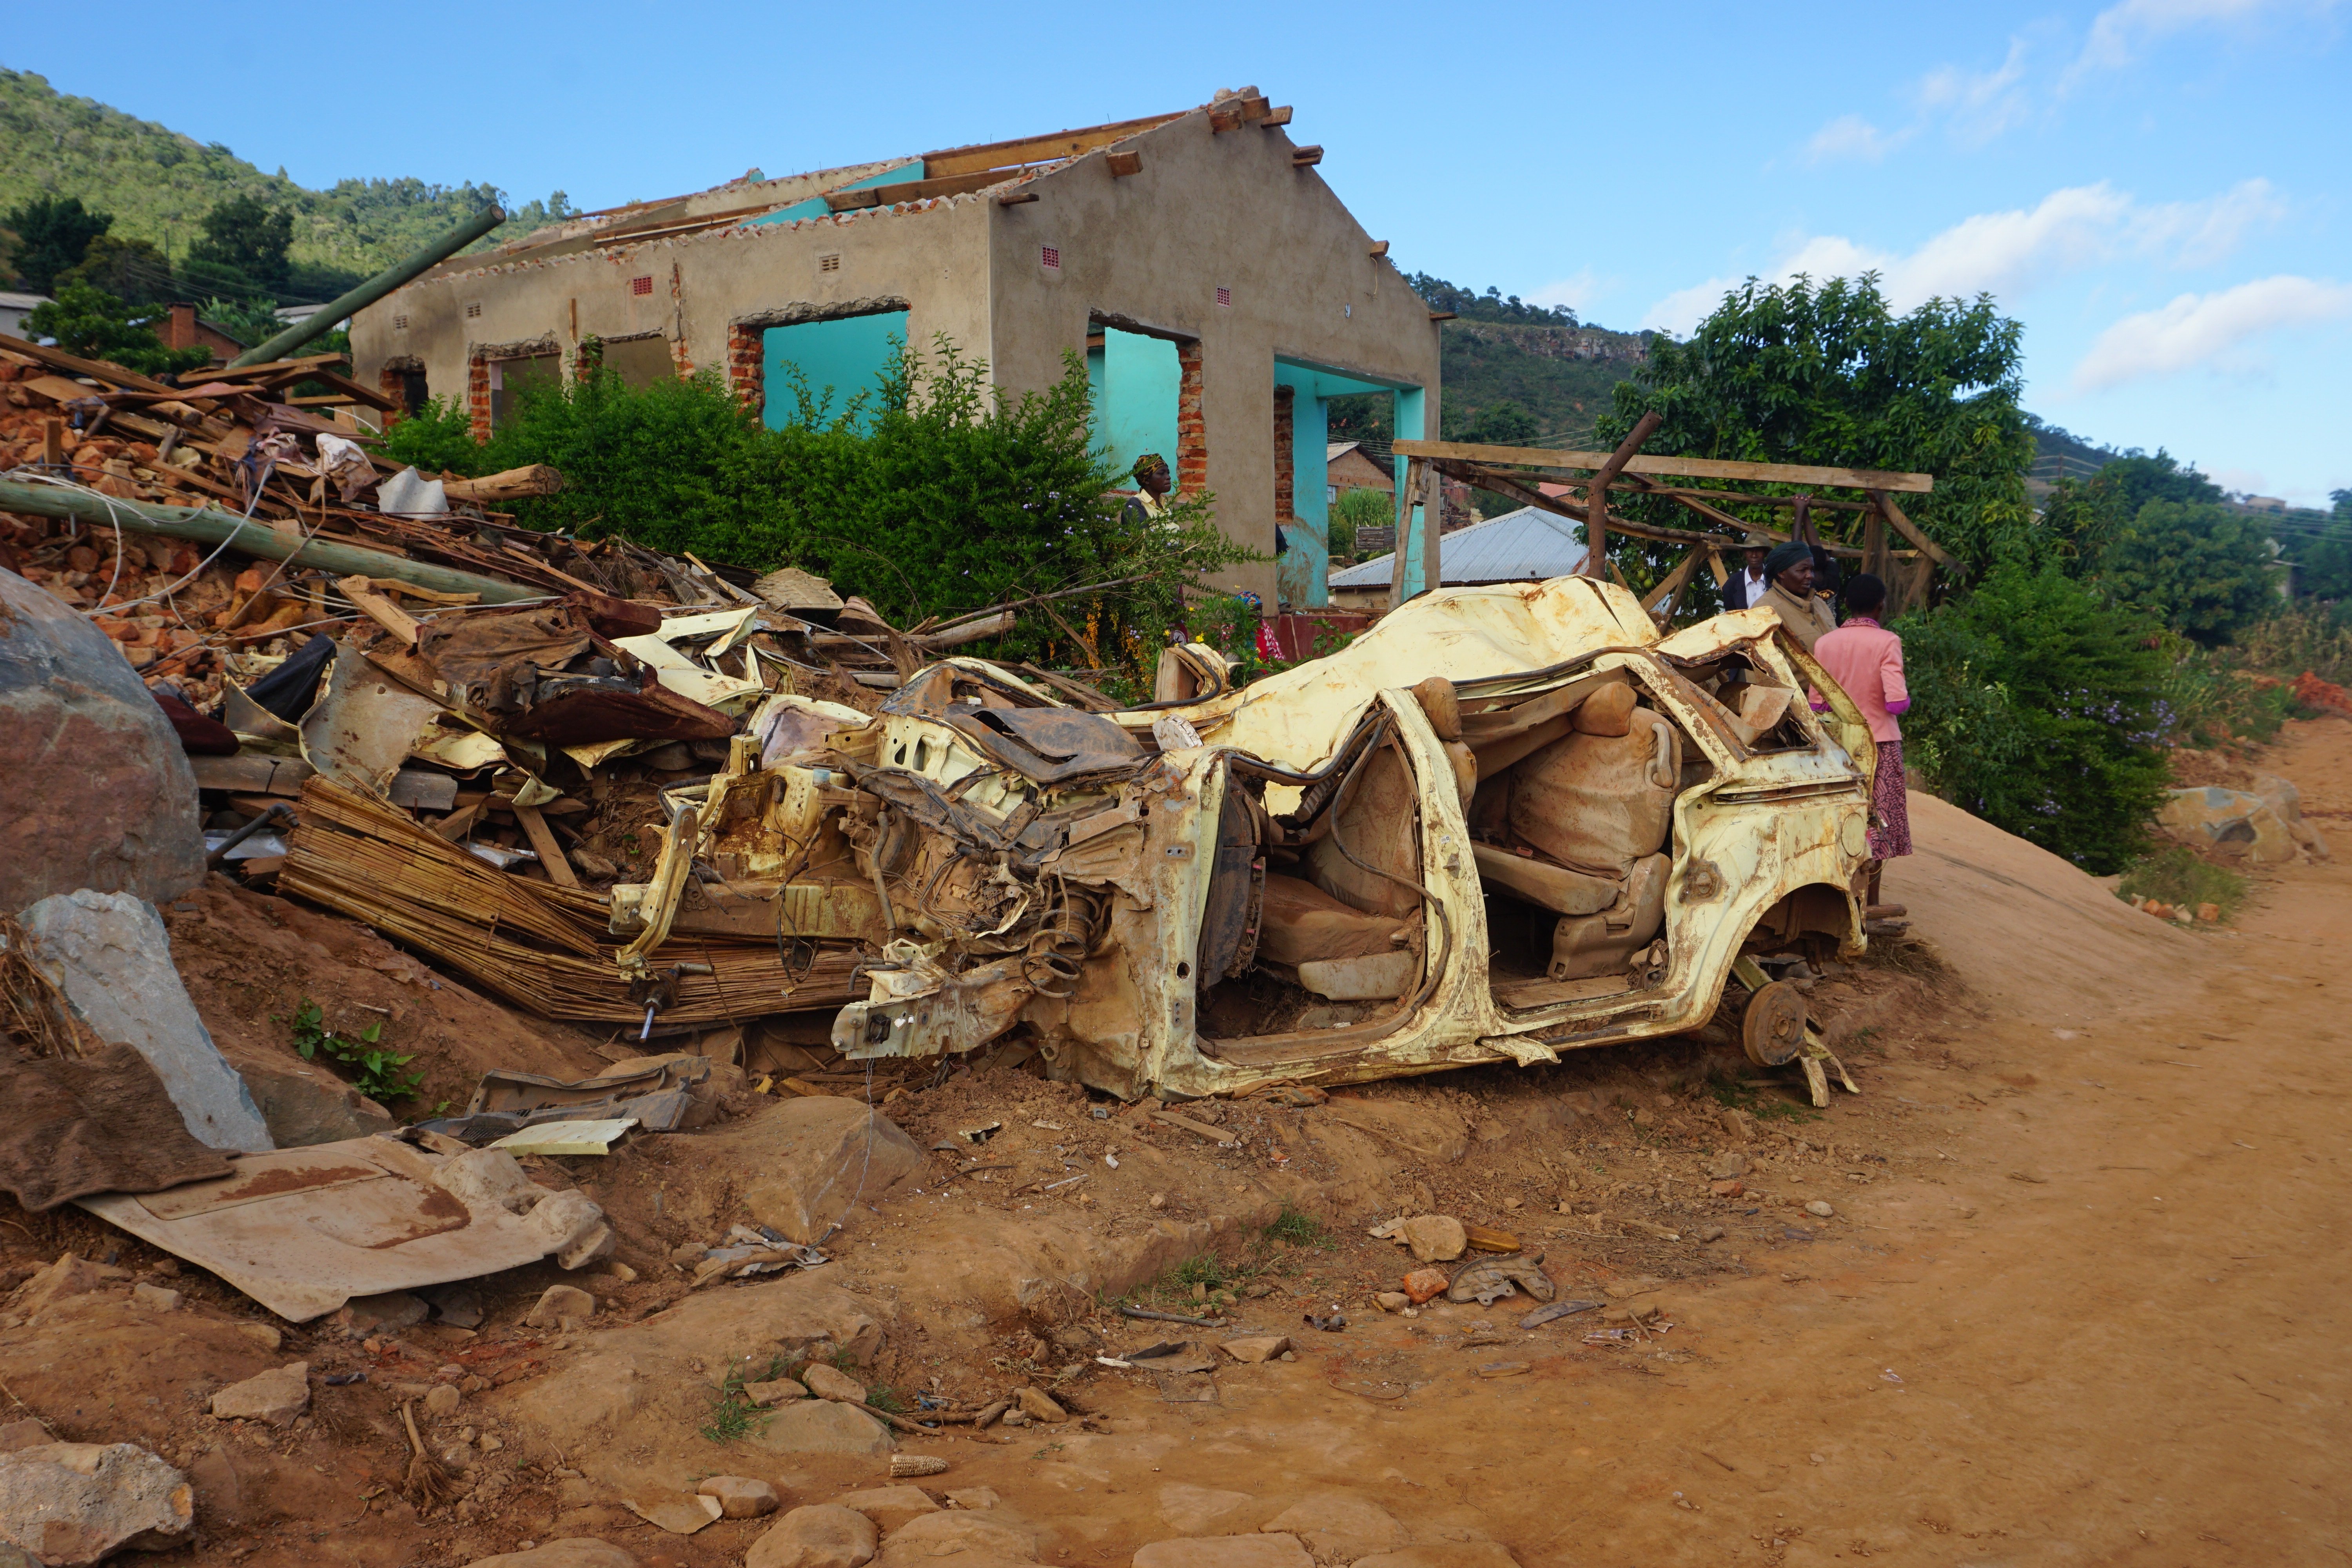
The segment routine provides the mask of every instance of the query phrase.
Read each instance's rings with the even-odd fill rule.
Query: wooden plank
[[[578,879],[539,807],[517,804],[512,809],[551,879],[562,887],[577,887]]]
[[[352,401],[360,403],[382,412],[392,413],[404,412],[404,405],[400,401],[341,374],[332,372],[315,372],[302,378],[319,382],[331,388]]]
[[[562,489],[565,481],[561,470],[545,464],[532,464],[477,479],[445,481],[445,492],[450,500],[497,501],[552,494]]]
[[[0,332],[0,347],[69,374],[91,377],[120,388],[158,393],[175,397],[183,395],[177,390],[121,366],[82,359],[66,353]]]
[[[1419,483],[1413,488],[1422,500],[1423,525],[1423,592],[1433,592],[1443,586],[1442,565],[1443,542],[1443,495],[1438,478],[1431,465],[1421,463],[1410,465],[1410,471],[1417,472]]]
[[[1702,557],[1713,552],[1705,546],[1695,546],[1672,571],[1643,601],[1643,607],[1654,613],[1658,605],[1671,597],[1678,602],[1681,592]]]
[[[230,383],[265,380],[289,375],[299,380],[324,365],[343,363],[350,357],[344,353],[331,352],[239,367],[207,371],[204,373],[206,382]]]
[[[1934,483],[1932,475],[1850,469],[1840,468],[1667,457],[1636,457],[1623,466],[1628,473],[1823,486],[1909,493],[1930,493]],[[1472,462],[1575,470],[1597,470],[1608,462],[1608,454],[1422,440],[1397,440],[1391,449],[1399,456],[1455,458]]]
[[[1294,147],[1291,155],[1291,163],[1294,168],[1311,167],[1319,164],[1324,155],[1324,148],[1318,144]]]
[[[1139,174],[1142,164],[1140,152],[1133,149],[1118,149],[1106,153],[1105,159],[1106,167],[1115,178],[1122,178]]]
[[[1876,498],[1887,521],[1927,556],[1938,564],[1949,567],[1955,564],[1953,558],[1932,541],[1907,518],[1890,494],[1880,494]]]
[[[413,648],[418,644],[420,629],[418,622],[374,589],[372,579],[360,574],[339,579],[336,587],[357,609]]]
[[[314,769],[306,762],[251,751],[226,756],[189,756],[188,761],[198,789],[217,789],[244,794],[298,798]]]
[[[1646,411],[1595,473],[1587,485],[1588,552],[1585,575],[1596,576],[1608,562],[1607,539],[1609,519],[1606,505],[1606,493],[1612,481],[1638,452],[1641,446],[1663,421],[1655,410]]]
[[[1167,113],[1118,122],[1055,132],[1049,135],[967,146],[926,154],[923,160],[926,179],[1076,157],[1103,145],[1179,119],[1179,113]]]
[[[859,210],[919,200],[974,192],[1016,178],[1024,171],[1018,167],[1008,167],[953,176],[830,192],[824,198],[833,212]]]

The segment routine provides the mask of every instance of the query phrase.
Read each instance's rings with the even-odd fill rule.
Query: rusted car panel
[[[866,955],[872,992],[835,1017],[834,1043],[851,1058],[959,1054],[1020,1031],[1062,1077],[1124,1096],[1227,1094],[1273,1080],[1354,1081],[1487,1061],[1550,1062],[1563,1050],[1685,1030],[1710,1016],[1743,944],[1801,940],[1857,949],[1872,753],[1859,715],[1763,608],[1722,616],[1664,639],[1622,588],[1576,579],[1430,595],[1392,614],[1342,652],[1192,704],[1091,715],[983,660],[953,659],[922,671],[876,718],[762,768],[749,741],[700,801],[681,801],[677,833],[786,941],[855,942]],[[644,929],[667,929],[668,878],[615,899]]]

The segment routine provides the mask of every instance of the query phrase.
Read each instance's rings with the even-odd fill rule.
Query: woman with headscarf
[[[1820,637],[1835,628],[1830,611],[1812,593],[1816,560],[1811,545],[1793,540],[1777,546],[1765,557],[1764,574],[1769,587],[1751,606],[1770,606],[1792,636],[1810,653]]]

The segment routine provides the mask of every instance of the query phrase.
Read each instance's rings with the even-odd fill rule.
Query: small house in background
[[[33,293],[0,291],[0,332],[21,338],[28,337],[24,325],[25,319],[34,310],[51,301],[49,297]]]
[[[177,301],[168,306],[166,316],[152,324],[158,339],[166,349],[180,350],[201,347],[211,352],[215,364],[225,364],[243,354],[250,345],[239,342],[199,317],[195,304]]]
[[[1393,460],[1385,468],[1368,454],[1361,442],[1328,443],[1326,454],[1327,501],[1335,502],[1343,494],[1357,489],[1375,489],[1393,498],[1396,478]]]
[[[709,191],[585,215],[489,251],[457,257],[354,316],[354,374],[414,408],[433,394],[464,399],[478,435],[488,435],[528,378],[571,378],[593,357],[633,384],[709,370],[774,426],[797,415],[800,387],[836,412],[874,382],[900,343],[928,353],[942,337],[1012,395],[1048,387],[1078,355],[1094,393],[1094,432],[1122,475],[1147,451],[1168,460],[1179,494],[1212,494],[1222,531],[1267,558],[1224,574],[1223,585],[1303,607],[1323,603],[1328,500],[1328,403],[1337,396],[1387,394],[1395,433],[1412,438],[1438,430],[1439,329],[1431,310],[1317,172],[1323,150],[1292,140],[1289,110],[1246,88],[1182,111],[771,179],[757,171]],[[1393,493],[1398,472],[1361,476]]]
[[[1581,573],[1588,552],[1570,521],[1534,507],[1525,507],[1446,534],[1440,561],[1444,587],[1542,582]],[[1390,553],[1329,574],[1329,601],[1335,607],[1378,612],[1388,608],[1394,573],[1394,555]]]

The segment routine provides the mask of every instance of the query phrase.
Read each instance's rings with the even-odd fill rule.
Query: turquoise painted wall
[[[1393,399],[1393,427],[1399,438],[1419,439],[1423,430],[1425,398],[1423,389],[1373,383],[1325,368],[1278,359],[1275,365],[1275,384],[1293,387],[1294,510],[1301,521],[1291,541],[1292,551],[1311,550],[1315,560],[1310,582],[1304,560],[1296,571],[1286,566],[1280,575],[1285,584],[1304,584],[1288,589],[1293,601],[1312,607],[1328,604],[1328,401],[1334,397],[1370,392],[1389,392]],[[1418,584],[1420,552],[1417,531],[1407,542],[1408,582]],[[1402,485],[1405,458],[1397,461],[1398,483]]]
[[[1107,447],[1117,472],[1129,474],[1136,458],[1145,452],[1157,452],[1175,470],[1178,454],[1178,406],[1181,376],[1177,345],[1165,340],[1107,328],[1098,375],[1093,353],[1088,355],[1090,384],[1095,394],[1095,432],[1097,447]]]
[[[1411,440],[1423,439],[1425,394],[1422,388],[1401,388],[1394,391],[1392,426],[1396,439]],[[1413,506],[1405,542],[1405,595],[1408,599],[1422,591],[1425,508]],[[1397,489],[1402,495],[1409,459],[1400,456],[1393,458]]]
[[[757,226],[827,216],[831,210],[821,195],[747,221],[746,226]],[[864,189],[887,184],[917,181],[923,179],[924,166],[920,159],[835,188],[842,190]]]
[[[796,419],[799,410],[784,372],[794,365],[805,378],[812,397],[824,407],[823,422],[839,416],[857,393],[875,391],[878,374],[906,341],[908,311],[890,311],[767,329],[763,334],[762,363],[766,399],[764,419],[770,428],[781,428]],[[871,429],[874,412],[871,396],[859,428]]]

